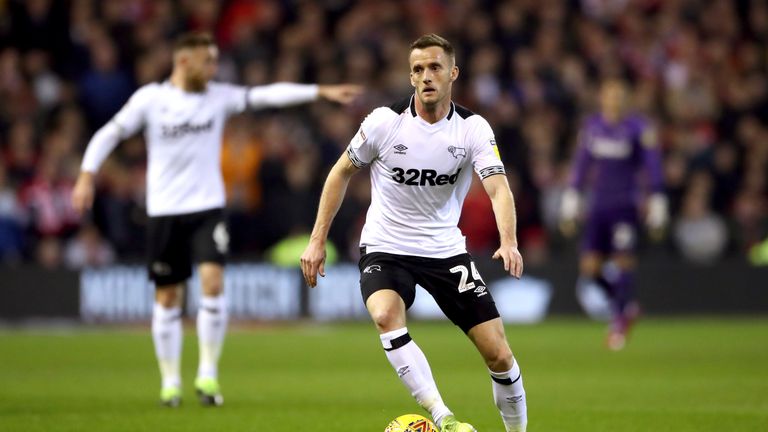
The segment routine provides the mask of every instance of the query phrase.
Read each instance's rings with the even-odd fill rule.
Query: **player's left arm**
[[[493,259],[501,259],[504,264],[504,269],[517,278],[521,277],[523,270],[523,260],[518,248],[516,229],[516,213],[513,195],[510,189],[506,176],[501,174],[496,174],[484,178],[482,182],[485,189],[492,202],[493,209],[500,237],[500,246],[493,255]]]
[[[664,185],[662,165],[662,157],[656,132],[654,128],[650,126],[644,126],[640,138],[640,142],[643,155],[643,162],[647,177],[650,193],[647,204],[646,225],[659,236],[667,224],[669,219],[667,198],[664,192]]]
[[[311,287],[315,287],[317,283],[317,275],[325,277],[326,243],[331,224],[341,205],[346,192],[347,187],[352,176],[360,170],[345,152],[332,168],[327,178],[322,191],[315,223],[311,234],[309,243],[302,254],[300,260],[301,269],[306,283]]]
[[[271,107],[281,107],[306,103],[321,99],[344,104],[350,103],[361,94],[362,90],[361,86],[349,84],[329,85],[302,84],[284,82],[248,88],[246,96],[247,106],[252,109]]]
[[[559,211],[559,227],[562,234],[567,237],[571,237],[576,233],[577,227],[577,223],[582,205],[581,192],[584,186],[588,172],[593,162],[591,154],[588,147],[588,129],[585,122],[577,136],[575,153],[573,159],[570,176],[567,187],[564,190],[561,199]]]
[[[350,84],[340,84],[336,85],[318,85],[318,94],[320,98],[330,101],[342,104],[348,104],[355,100],[362,92],[362,86]]]
[[[474,127],[469,134],[472,164],[476,173],[482,181],[485,190],[492,201],[492,205],[500,236],[500,246],[493,255],[493,259],[501,259],[504,265],[504,269],[517,279],[522,275],[523,267],[523,260],[518,248],[516,229],[516,216],[514,199],[507,180],[504,167],[492,129],[486,120],[479,116],[474,117]]]
[[[371,113],[361,124],[360,128],[351,141],[347,149],[332,168],[326,180],[321,195],[316,220],[310,237],[310,241],[300,259],[302,272],[306,282],[311,288],[317,285],[317,275],[325,276],[324,266],[326,255],[325,246],[332,221],[340,207],[351,177],[374,160],[377,154],[376,141],[375,137],[387,123],[381,114],[392,110],[379,108]]]

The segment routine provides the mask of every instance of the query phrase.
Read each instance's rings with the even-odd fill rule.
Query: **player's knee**
[[[486,364],[489,369],[496,372],[507,371],[511,369],[514,363],[513,355],[507,343],[498,344],[495,348],[485,355]]]
[[[592,277],[592,278],[596,277],[600,274],[601,270],[601,262],[597,260],[593,259],[585,259],[580,262],[580,271],[581,275],[588,277]]]
[[[204,296],[213,297],[217,297],[223,293],[223,268],[221,265],[214,263],[204,263],[200,265],[199,270],[202,292]]]
[[[370,311],[371,318],[379,331],[386,332],[398,329],[404,327],[405,323],[396,307],[385,307],[383,308],[379,308]]]
[[[636,264],[636,260],[634,256],[629,254],[622,254],[614,257],[613,260],[620,271],[631,271],[635,268]]]
[[[202,291],[205,296],[212,297],[220,296],[223,292],[223,284],[221,280],[210,280],[203,284],[202,285]]]
[[[180,288],[174,287],[163,287],[157,289],[155,297],[156,301],[160,305],[165,308],[170,308],[177,307],[181,305],[181,300],[182,292]]]

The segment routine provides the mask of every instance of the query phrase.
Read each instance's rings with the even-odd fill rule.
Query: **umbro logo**
[[[479,287],[475,288],[474,292],[478,294],[477,297],[480,297],[485,295],[488,294],[488,293],[485,286],[477,286]]]
[[[402,144],[399,144],[394,146],[395,152],[395,154],[406,154],[406,152],[405,152],[408,148],[408,147]]]
[[[363,271],[363,273],[367,273],[371,274],[374,272],[372,271],[377,271],[381,272],[381,266],[379,265],[368,265]]]
[[[410,370],[408,365],[402,367],[397,370],[397,373],[399,377],[402,377],[407,374]]]
[[[466,158],[466,152],[465,148],[462,148],[453,146],[449,146],[447,149],[449,153],[451,153],[452,156],[458,160],[459,156]]]
[[[524,395],[516,395],[518,396],[514,396],[508,397],[506,398],[508,403],[512,404],[516,404],[523,400]]]

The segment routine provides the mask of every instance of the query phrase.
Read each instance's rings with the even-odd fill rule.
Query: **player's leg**
[[[470,328],[467,334],[482,356],[491,375],[494,399],[499,410],[507,432],[521,432],[526,430],[527,422],[527,413],[526,398],[520,366],[513,355],[506,338],[501,318],[495,318]]]
[[[605,272],[606,276],[613,288],[613,317],[606,342],[608,347],[613,350],[621,350],[625,345],[627,336],[633,324],[639,313],[639,305],[635,299],[634,272],[636,265],[636,260],[633,254],[627,253],[617,253],[612,256],[611,261]]]
[[[579,279],[577,283],[577,290],[581,290],[589,285],[594,284],[600,287],[609,298],[613,295],[611,285],[603,276],[602,270],[605,257],[612,249],[612,233],[611,226],[612,214],[604,210],[593,210],[589,212],[585,221],[580,247],[579,272]]]
[[[388,288],[374,292],[366,301],[366,306],[379,332],[382,345],[386,353],[387,358],[401,380],[419,404],[430,413],[435,423],[439,425],[444,417],[452,414],[443,401],[432,375],[430,366],[424,354],[410,335],[406,326],[406,309],[405,304],[398,293]]]
[[[181,315],[182,315],[183,283],[191,274],[191,258],[189,252],[189,244],[183,232],[183,216],[173,216],[169,217],[151,217],[148,223],[148,272],[156,287],[155,302],[152,319],[152,332],[155,351],[162,378],[161,401],[166,406],[176,406],[180,403],[181,391],[180,369],[183,334]]]
[[[613,289],[610,283],[604,278],[602,270],[604,263],[604,255],[599,252],[590,250],[582,251],[579,261],[579,278],[577,282],[577,290],[581,290],[590,285],[596,285],[600,287],[607,297],[612,298],[613,294]]]
[[[197,214],[194,223],[193,243],[195,259],[200,263],[198,267],[202,293],[198,307],[197,326],[199,345],[199,363],[195,386],[200,402],[206,406],[220,406],[223,402],[218,377],[218,365],[224,343],[228,321],[228,311],[224,294],[224,269],[223,265],[228,247],[229,240],[222,210],[217,209]]]
[[[636,209],[632,208],[622,208],[615,211],[610,222],[611,236],[611,260],[604,268],[603,273],[612,290],[613,319],[610,325],[606,342],[609,349],[619,350],[624,347],[627,335],[637,313],[638,306],[634,299],[634,278],[636,237],[638,230],[638,223]]]
[[[152,334],[155,351],[161,375],[161,403],[168,406],[175,407],[181,403],[181,379],[180,374],[183,331],[181,316],[181,307],[183,296],[183,286],[179,284],[156,286],[155,301],[152,319]]]
[[[225,297],[223,293],[223,266],[217,263],[208,263],[199,264],[198,269],[202,290],[202,295],[198,306],[197,323],[199,346],[199,363],[195,385],[201,404],[208,406],[218,406],[224,403],[218,380],[218,365],[224,343],[228,322],[228,311]]]
[[[611,285],[603,278],[602,270],[605,254],[611,250],[611,229],[610,225],[606,223],[606,212],[602,211],[591,211],[587,217],[584,226],[584,230],[580,248],[579,271],[579,279],[577,282],[577,290],[581,290],[589,285],[594,284],[600,287],[609,298],[613,295]]]
[[[401,381],[420,405],[429,412],[438,427],[443,419],[452,414],[443,401],[432,375],[430,366],[424,354],[410,335],[406,326],[406,309],[413,303],[415,296],[415,284],[412,277],[391,255],[376,253],[363,255],[360,261],[361,277],[361,289],[366,307],[378,331],[387,358]]]
[[[634,278],[636,263],[636,259],[633,254],[625,253],[615,254],[611,257],[610,264],[605,271],[606,277],[613,287],[614,295],[614,305],[616,316],[625,316],[629,311],[631,304],[635,301]]]
[[[433,259],[420,265],[417,274],[417,283],[424,287],[433,297],[446,316],[472,338],[481,350],[483,357],[492,360],[489,364],[491,377],[495,375],[506,384],[504,378],[515,371],[513,359],[503,333],[503,327],[500,331],[494,325],[501,326],[499,314],[491,295],[469,254],[462,254],[446,259]],[[516,425],[515,421],[525,421],[525,398],[516,402],[517,412],[524,415],[515,417],[510,407],[497,402],[505,423]],[[440,429],[444,431],[475,431],[474,427],[467,423],[461,423],[450,415]],[[522,380],[518,380],[513,386],[515,391],[522,388]],[[494,386],[494,394],[501,398],[508,393],[497,391]],[[485,329],[494,329],[495,333]],[[513,379],[520,377],[518,373]]]

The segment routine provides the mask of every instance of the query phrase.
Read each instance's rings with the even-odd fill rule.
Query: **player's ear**
[[[410,72],[409,75],[410,82],[412,86],[412,87],[416,87],[416,84],[414,80],[414,76],[413,72]]]
[[[454,65],[451,70],[450,76],[451,80],[451,82],[455,81],[458,78],[459,74],[459,69],[458,67]]]
[[[189,62],[188,61],[188,55],[187,51],[182,49],[176,52],[173,59],[174,61],[174,65],[184,65]]]

